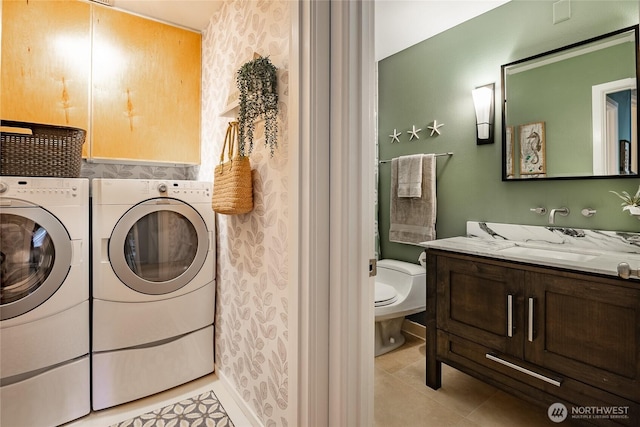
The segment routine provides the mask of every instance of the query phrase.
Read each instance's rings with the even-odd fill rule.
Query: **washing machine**
[[[212,184],[207,182],[168,180],[114,179],[92,179],[92,408],[98,410],[127,402],[171,388],[214,371],[214,356],[213,352],[215,301],[215,215],[211,207]]]
[[[78,178],[0,177],[0,426],[51,426],[65,423],[90,413],[89,264],[89,180]]]

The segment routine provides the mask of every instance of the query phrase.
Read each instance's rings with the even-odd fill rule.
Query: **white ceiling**
[[[505,3],[510,0],[375,0],[375,52],[376,60],[380,60],[409,47]]]
[[[375,0],[375,27],[376,61],[389,56],[509,1],[510,0]],[[225,0],[113,0],[114,7],[200,31],[204,29],[215,12],[219,10]]]
[[[195,30],[202,31],[206,26],[215,12],[219,11],[225,0],[113,0],[113,6],[117,8],[122,9],[142,15],[175,24]]]

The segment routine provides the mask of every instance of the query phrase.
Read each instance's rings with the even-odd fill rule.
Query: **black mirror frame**
[[[501,165],[502,175],[502,181],[511,182],[533,181],[546,180],[566,180],[589,179],[609,179],[640,178],[640,173],[629,175],[603,175],[581,176],[536,177],[530,178],[507,178],[506,130],[506,113],[505,68],[522,63],[571,49],[630,31],[634,32],[635,40],[636,88],[640,90],[640,44],[639,33],[640,25],[637,24],[585,40],[568,45],[505,64],[501,65],[501,111],[502,161]],[[636,128],[638,133],[640,133],[640,114],[636,114]],[[640,149],[637,150],[638,164],[640,168]]]

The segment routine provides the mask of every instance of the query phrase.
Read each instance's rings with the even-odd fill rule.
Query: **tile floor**
[[[548,418],[546,408],[539,407],[497,389],[446,365],[442,365],[442,386],[437,392],[425,385],[425,341],[406,333],[407,341],[401,348],[378,357],[375,361],[375,396],[374,413],[375,427],[410,427],[414,426],[461,427],[524,427],[559,426]],[[566,426],[572,425],[566,419],[561,425]]]
[[[252,425],[245,416],[224,383],[214,373],[201,378],[158,394],[114,407],[92,413],[73,422],[64,425],[64,427],[106,427],[166,406],[200,394],[209,390],[213,390],[222,405],[236,427],[248,427]]]

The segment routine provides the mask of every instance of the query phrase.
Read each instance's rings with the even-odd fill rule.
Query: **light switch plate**
[[[571,15],[571,9],[570,0],[559,0],[553,4],[553,23],[556,24],[570,19]]]

